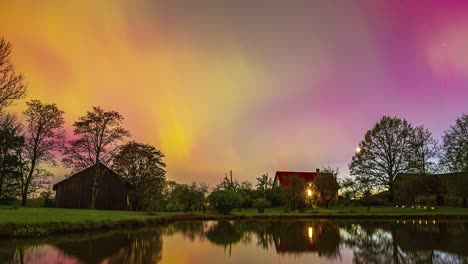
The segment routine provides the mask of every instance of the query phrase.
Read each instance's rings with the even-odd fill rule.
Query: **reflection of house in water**
[[[422,251],[430,251],[437,250],[460,255],[467,255],[468,249],[465,243],[466,239],[468,236],[468,222],[440,222],[434,223],[430,221],[421,220],[423,221],[415,221],[415,223],[409,221],[404,224],[399,224],[393,233],[394,238],[398,245],[402,250],[407,252]],[[417,238],[417,243],[415,243],[415,238]]]
[[[121,249],[127,247],[131,243],[131,239],[127,236],[121,233],[115,233],[109,236],[101,236],[97,235],[96,237],[88,236],[87,235],[87,239],[79,239],[56,243],[55,247],[61,250],[65,254],[75,258],[81,262],[86,263],[98,263],[102,261],[108,257],[114,255]]]
[[[281,254],[298,254],[308,252],[315,252],[322,256],[334,257],[339,255],[340,235],[338,226],[329,222],[289,221],[285,221],[283,222],[278,222],[277,228],[274,228],[273,237],[276,251]]]

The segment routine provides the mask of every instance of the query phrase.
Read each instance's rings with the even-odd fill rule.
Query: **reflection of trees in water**
[[[50,251],[58,251],[58,258],[67,258],[86,263],[99,263],[107,259],[109,263],[156,263],[160,261],[162,256],[162,242],[161,231],[157,229],[123,232],[89,233],[87,234],[51,237],[44,239],[38,239],[20,240],[14,246],[1,251],[0,257],[8,263],[23,263],[31,261],[35,259],[39,259]],[[60,259],[49,259],[48,262],[61,263]]]
[[[463,227],[467,223],[447,223],[429,224],[425,221],[420,222],[406,221],[404,225],[401,221],[397,224],[388,222],[363,222],[359,224],[345,224],[341,226],[342,232],[342,240],[345,245],[353,249],[354,263],[468,263],[468,249],[464,243],[468,231]],[[450,228],[453,232],[449,232]]]
[[[237,231],[232,224],[228,221],[219,221],[210,227],[206,233],[206,238],[212,243],[218,245],[223,245],[225,249],[229,246],[229,255],[231,255],[232,246],[238,243],[241,239],[243,234]]]
[[[215,244],[225,246],[226,249],[229,245],[229,253],[231,253],[232,246],[240,242],[250,245],[255,237],[257,241],[257,245],[266,250],[271,246],[275,246],[277,252],[281,254],[302,254],[308,252],[316,252],[319,256],[334,259],[338,257],[340,253],[339,251],[340,239],[338,226],[329,222],[299,221],[238,221],[234,222],[224,221],[219,221],[208,229],[206,235],[209,241]]]
[[[131,242],[125,246],[120,248],[115,254],[108,258],[109,263],[157,263],[161,261],[162,257],[162,248],[163,242],[160,229],[153,229],[149,230],[145,230],[137,232],[128,233],[127,236]]]
[[[164,235],[172,236],[177,233],[181,234],[192,242],[196,240],[202,241],[205,240],[205,234],[208,224],[207,222],[199,221],[182,221],[180,222],[175,222],[169,225],[165,226],[164,231]]]

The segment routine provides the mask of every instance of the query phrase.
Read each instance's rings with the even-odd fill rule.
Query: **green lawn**
[[[308,209],[305,213],[294,212],[290,213],[284,211],[284,208],[267,208],[264,214],[259,214],[256,209],[245,209],[241,211],[235,210],[231,216],[223,216],[211,211],[206,213],[198,212],[187,214],[180,212],[162,212],[154,214],[150,214],[143,212],[73,209],[25,207],[0,206],[0,236],[11,236],[15,237],[30,236],[40,236],[57,233],[80,232],[95,229],[114,229],[124,227],[163,223],[174,220],[185,220],[202,219],[209,220],[226,219],[303,218],[311,217],[318,218],[354,219],[376,217],[390,219],[400,217],[418,217],[422,216],[437,217],[448,217],[452,216],[468,218],[468,208],[442,207],[432,210],[428,210],[412,208],[397,208],[389,206],[374,206],[368,212],[366,207],[360,206],[321,208]]]
[[[95,222],[109,221],[130,220],[134,219],[139,220],[156,217],[143,212],[123,211],[90,210],[84,209],[42,208],[44,207],[19,207],[13,210],[11,206],[0,206],[0,225],[8,223],[23,224],[36,224],[40,223],[63,222],[72,223]],[[157,216],[166,216],[172,213],[158,213]]]
[[[175,213],[167,212],[159,212],[154,215],[150,215],[144,212],[95,210],[79,209],[46,208],[36,207],[19,207],[13,210],[11,206],[0,206],[0,225],[9,223],[20,224],[35,224],[56,222],[77,223],[129,220],[141,220],[178,215],[182,215],[185,213],[179,212]],[[282,215],[289,216],[301,215],[320,216],[367,216],[371,215],[396,216],[439,215],[453,215],[468,216],[468,208],[446,207],[440,207],[434,210],[429,209],[397,208],[389,206],[378,206],[372,207],[368,212],[366,207],[360,206],[350,206],[346,207],[332,207],[328,209],[324,208],[309,209],[304,213],[300,213],[296,211],[291,213],[285,212],[283,207],[271,208],[267,208],[263,215],[270,216],[278,216]],[[242,211],[234,210],[232,214],[236,216],[244,215],[249,217],[260,215],[255,208],[243,209]],[[201,212],[194,212],[194,216],[218,216],[215,212],[210,211],[205,214]]]
[[[321,208],[307,209],[305,213],[300,213],[296,211],[291,213],[285,213],[283,208],[270,208],[265,210],[265,215],[303,215],[334,216],[338,217],[343,216],[378,216],[389,216],[389,217],[429,215],[444,216],[451,216],[455,215],[464,216],[468,216],[468,208],[450,207],[439,207],[434,210],[430,209],[422,209],[406,207],[407,208],[398,208],[391,206],[371,206],[369,212],[365,206],[348,206],[346,207],[339,207]],[[259,215],[256,209],[250,208],[252,209],[244,209],[240,212],[234,210],[233,214],[250,216]]]

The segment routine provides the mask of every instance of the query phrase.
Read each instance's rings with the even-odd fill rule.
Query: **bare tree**
[[[162,160],[164,156],[162,152],[153,146],[132,141],[122,146],[113,160],[113,169],[120,175],[128,180],[136,189],[130,194],[130,203],[134,210],[148,209],[153,203],[161,198],[164,185],[166,171],[164,169],[166,165]]]
[[[46,177],[50,175],[41,165],[45,164],[56,165],[54,154],[60,151],[63,145],[64,133],[63,126],[64,124],[63,111],[59,110],[55,104],[44,104],[38,100],[33,100],[27,103],[28,108],[24,113],[26,122],[25,131],[25,143],[22,158],[26,165],[23,173],[21,179],[22,205],[25,205],[29,193],[36,180]]]
[[[352,157],[352,161],[349,165],[351,175],[357,176],[365,178],[371,177],[375,180],[368,182],[373,184],[377,187],[387,188],[390,192],[390,198],[393,202],[393,183],[397,174],[407,172],[410,168],[409,156],[412,152],[412,137],[413,129],[410,123],[404,119],[395,118],[384,116],[372,129],[367,132],[364,138],[360,143],[357,153]]]
[[[26,94],[26,89],[27,85],[24,80],[24,76],[20,73],[16,73],[14,65],[12,64],[10,56],[11,56],[12,46],[3,36],[0,40],[0,111],[5,107],[11,105],[13,101],[19,99],[23,98]]]
[[[69,141],[65,149],[64,154],[63,163],[68,167],[76,171],[83,169],[92,165],[102,163],[108,165],[113,156],[116,152],[118,148],[118,144],[130,135],[128,130],[124,129],[122,126],[123,117],[116,111],[106,111],[99,107],[93,107],[92,111],[88,111],[85,116],[80,117],[74,124],[74,134],[77,138]],[[91,190],[91,196],[89,208],[95,209],[95,201],[99,190],[98,185],[100,180],[99,167],[101,166],[96,166],[96,172],[93,176]]]
[[[450,171],[464,171],[468,170],[468,115],[464,114],[457,119],[454,125],[450,126],[449,130],[445,131],[443,138],[441,163]]]
[[[435,159],[438,155],[437,142],[432,136],[431,132],[427,129],[422,126],[415,128],[411,134],[411,154],[409,157],[411,170],[424,175],[435,172],[438,165],[435,163]]]

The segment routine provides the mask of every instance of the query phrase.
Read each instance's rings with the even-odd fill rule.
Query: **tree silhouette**
[[[10,59],[12,48],[12,44],[2,37],[0,40],[0,113],[4,107],[11,105],[13,101],[19,99],[23,98],[26,94],[26,90],[27,84],[25,84],[24,77],[21,73],[16,73],[15,68]]]
[[[441,163],[449,170],[453,172],[458,171],[464,171],[468,170],[468,115],[464,114],[457,119],[454,125],[450,126],[449,130],[445,131],[443,138],[442,151],[442,156]]]
[[[384,116],[371,130],[367,131],[364,138],[359,144],[359,151],[353,156],[349,167],[351,175],[375,179],[371,181],[366,180],[363,182],[372,182],[375,187],[380,187],[387,188],[390,192],[390,199],[393,200],[393,183],[397,174],[407,172],[410,168],[410,164],[408,156],[412,153],[412,144],[411,140],[413,129],[410,123],[404,119],[395,118]]]
[[[120,175],[128,180],[136,189],[130,193],[130,203],[134,210],[140,210],[148,207],[151,202],[152,198],[156,199],[160,197],[165,179],[166,172],[164,169],[166,165],[162,160],[164,156],[162,152],[157,149],[153,146],[146,144],[139,143],[132,141],[120,147],[119,151],[113,160],[113,169]]]
[[[434,159],[438,156],[437,142],[432,136],[429,130],[421,126],[420,127],[416,127],[411,135],[411,147],[410,164],[411,170],[424,175],[435,172],[437,168]]]
[[[18,183],[18,180],[20,176],[20,169],[23,165],[18,154],[19,154],[24,144],[24,137],[21,135],[22,127],[15,116],[10,114],[3,115],[0,115],[0,199],[16,197],[20,195]]]
[[[123,118],[117,111],[106,111],[99,107],[93,107],[92,111],[89,111],[77,121],[74,124],[74,134],[77,138],[69,141],[65,149],[64,154],[63,162],[66,166],[72,168],[75,172],[98,163],[108,164],[117,150],[119,143],[130,135],[128,131],[122,127]],[[91,190],[91,196],[89,208],[94,208],[97,195],[99,190],[98,185],[100,179],[99,166],[96,166],[96,172],[93,176]]]
[[[25,133],[25,144],[23,149],[22,158],[26,165],[21,178],[22,205],[25,205],[29,193],[34,190],[31,189],[37,181],[46,177],[50,176],[49,172],[41,167],[42,164],[56,165],[54,154],[58,152],[62,149],[64,136],[63,123],[64,125],[63,111],[59,110],[55,104],[44,104],[38,100],[33,100],[27,103],[28,108],[24,113],[26,122]]]
[[[338,183],[336,179],[339,172],[337,167],[334,169],[330,167],[324,167],[320,172],[314,180],[313,184],[314,184],[316,190],[320,195],[320,200],[324,203],[326,208],[328,208],[329,203],[336,197],[339,187]]]

